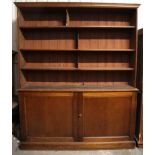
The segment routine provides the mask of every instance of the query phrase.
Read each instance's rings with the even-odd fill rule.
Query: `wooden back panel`
[[[79,32],[79,41],[78,46],[79,44],[79,49],[128,49],[133,48],[132,40],[130,39],[132,32],[123,29],[117,30],[109,30],[105,29],[107,30],[83,30]]]
[[[107,84],[111,85],[118,84],[129,84],[131,76],[129,72],[125,72],[119,71],[121,72],[116,71],[112,71],[106,72],[108,71],[103,72],[95,71],[72,71],[37,71],[31,70],[33,71],[23,71],[24,77],[28,84],[35,85],[76,85],[96,85]]]
[[[43,29],[28,29],[20,32],[20,36],[19,37],[21,38],[19,46],[19,48],[40,49],[74,49],[75,47],[74,33],[71,31],[58,30],[54,30],[48,29],[49,30]]]
[[[114,68],[121,67],[132,67],[132,63],[131,65],[132,59],[132,54],[119,52],[89,52],[89,54],[87,53],[79,53],[79,59],[78,64],[79,68],[82,67],[91,67],[89,68],[93,67],[95,68],[110,67],[108,68],[112,67]]]
[[[70,25],[75,26],[85,26],[89,25],[91,26],[95,25],[104,26],[102,25],[108,26],[112,26],[110,25],[117,26],[127,26],[134,25],[133,21],[132,20],[133,12],[131,10],[125,9],[105,9],[90,9],[82,8],[84,9],[80,9],[80,13],[78,9],[73,9],[69,10],[70,18]]]
[[[26,51],[28,52],[22,52],[27,68],[29,65],[29,67],[33,67],[37,66],[41,68],[42,67],[61,67],[59,68],[64,67],[75,67],[75,65],[76,53],[72,52],[63,52],[65,51],[59,52],[59,53],[55,51],[50,52],[44,51],[46,52],[41,51],[36,52],[32,52]]]
[[[46,8],[27,8],[25,9],[20,9],[19,14],[20,12],[19,25],[22,26],[36,26],[34,27],[41,26],[49,26],[51,25],[56,26],[60,26],[65,25],[65,9],[61,9],[55,8],[56,9]]]

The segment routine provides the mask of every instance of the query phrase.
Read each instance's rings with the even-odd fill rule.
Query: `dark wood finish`
[[[75,100],[74,95],[73,93],[61,93],[57,92],[57,93],[52,92],[54,93],[49,92],[49,93],[36,92],[32,94],[31,92],[20,92],[21,105],[23,110],[22,116],[25,118],[21,122],[24,126],[24,138],[22,135],[22,139],[26,138],[27,141],[35,141],[40,139],[51,141],[72,141],[74,140],[74,136],[76,135],[74,127],[75,127],[73,122],[74,122],[76,118],[74,114],[76,111],[76,104]]]
[[[25,27],[29,27],[33,26],[31,27],[37,26],[35,27],[42,26],[51,26],[49,25],[57,26],[61,26],[65,25],[66,21],[65,18],[66,20],[65,13],[65,9],[58,9],[42,8],[30,8],[32,9],[28,8],[30,9],[20,9],[19,13],[20,15],[19,21],[19,25],[20,27],[24,26]]]
[[[141,111],[140,116],[140,124],[139,129],[138,142],[138,147],[142,147],[143,149],[143,104],[142,102],[140,113]]]
[[[133,105],[137,105],[135,103],[136,98],[135,93],[131,92],[89,92],[81,93],[63,92],[45,91],[45,90],[40,92],[20,91],[20,100],[22,112],[21,115],[22,122],[21,120],[22,132],[22,140],[27,142],[21,143],[21,147],[26,148],[26,144],[30,145],[30,150],[32,145],[36,145],[35,149],[36,148],[46,148],[49,144],[51,148],[70,149],[76,149],[80,147],[82,149],[93,148],[102,148],[129,147],[134,146],[134,142],[133,138],[131,134],[134,128],[132,125],[136,123],[131,119],[135,118],[135,112],[133,110]],[[79,143],[76,147],[76,141],[83,142],[83,146]],[[98,145],[92,142],[97,142],[99,146]],[[115,143],[113,147],[113,142]]]
[[[91,71],[91,70],[86,72],[86,71],[76,71],[64,70],[66,71],[58,70],[54,71],[48,70],[24,70],[23,72],[25,79],[25,85],[29,84],[34,85],[50,85],[48,86],[55,85],[55,86],[60,85],[64,86],[71,85],[99,85],[104,84],[113,85],[118,84],[116,85],[126,84],[131,85],[130,81],[131,77],[131,71],[110,71],[112,70],[106,71]]]
[[[80,94],[79,92],[77,98],[78,96],[78,110],[77,108],[78,114],[78,139],[79,143],[81,141],[83,141],[83,109],[84,111],[83,106],[83,93],[80,92]]]
[[[130,92],[119,92],[115,93],[111,92],[105,93],[107,92],[93,93],[87,93],[87,92],[83,94],[83,115],[84,125],[83,129],[84,141],[95,141],[102,141],[101,139],[105,137],[115,137],[119,139],[120,137],[124,136],[129,138],[133,138],[132,135],[133,123],[134,125],[136,121],[131,119],[135,118],[135,114],[132,110],[136,98],[135,94],[134,94]],[[132,120],[132,124],[129,122]],[[108,140],[111,141],[111,139]]]
[[[13,50],[12,53],[12,97],[14,101],[17,101],[18,96],[17,92],[18,94],[17,90],[18,92],[18,52]]]
[[[42,49],[74,49],[76,47],[74,38],[74,34],[73,31],[57,30],[45,30],[47,29],[38,30],[36,29],[32,31],[28,29],[26,30],[20,31],[20,38],[22,38],[20,44],[19,48],[28,48],[33,49],[37,48]]]
[[[96,25],[101,26],[114,27],[120,26],[124,27],[133,26],[132,20],[133,12],[129,9],[122,10],[114,9],[113,10],[111,9],[105,8],[107,9],[91,9],[85,8],[80,10],[80,12],[82,15],[83,16],[79,16],[77,13],[78,9],[73,8],[75,9],[69,9],[70,17],[70,25],[73,26],[88,26],[86,25],[92,26]]]
[[[137,112],[136,129],[136,138],[138,146],[139,147],[143,147],[143,29],[139,29],[141,30],[138,30],[138,60],[137,67],[138,65],[137,74],[137,80],[136,78],[137,84],[137,88],[140,90],[137,96]]]
[[[22,67],[22,70],[71,70],[75,71],[75,70],[79,71],[83,70],[81,71],[131,71],[135,69],[131,68],[123,67],[117,68],[119,67],[114,67],[98,68],[94,68],[96,67],[90,68],[86,67],[85,69],[85,67],[77,68],[71,67],[73,68],[65,67],[67,68],[61,67],[58,68],[54,67],[50,67],[47,63],[47,67],[46,64],[42,66],[42,64],[32,64],[34,65],[29,64],[31,65],[26,65]]]
[[[79,33],[79,48],[82,49],[131,49],[133,48],[134,50],[134,47],[130,38],[130,36],[132,32],[124,30],[125,29],[119,30],[96,30],[92,29],[94,30],[80,30]]]
[[[112,52],[110,51],[115,52],[133,52],[136,50],[132,49],[40,49],[34,48],[36,49],[24,48],[25,49],[21,48],[19,50],[23,52],[54,52],[52,51],[59,52],[64,52],[62,51],[67,52],[67,51],[70,52],[72,51],[77,52]]]
[[[134,54],[129,54],[125,52],[121,53],[123,52],[116,51],[118,52],[114,52],[108,51],[110,52],[103,52],[105,53],[97,52],[89,52],[89,56],[87,53],[79,53],[79,68],[84,68],[89,67],[93,69],[94,68],[102,69],[103,68],[107,69],[106,68],[110,70],[110,68],[116,69],[118,68],[123,69],[133,67],[132,62],[132,55]]]
[[[84,93],[84,102],[83,100],[84,114],[84,137],[95,137],[114,136],[129,136],[129,134],[130,126],[129,128],[130,122],[131,100],[131,97],[132,99],[131,93],[120,94],[116,93],[114,95],[110,93]]]
[[[127,8],[134,9],[138,8],[140,4],[133,4],[129,3],[131,4],[119,3],[87,3],[71,2],[51,2],[53,3],[45,2],[38,2],[40,3],[34,2],[25,2],[27,3],[19,2],[15,2],[15,5],[20,8],[37,8],[48,7],[46,8],[50,7],[57,8],[61,8],[65,7],[64,8],[68,7],[73,8],[77,7],[80,8],[112,8],[110,9],[115,8],[121,9],[119,8],[125,9]]]
[[[139,90],[138,89],[129,85],[125,84],[117,85],[119,84],[115,85],[110,85],[106,84],[104,85],[63,85],[65,86],[59,85],[61,86],[55,85],[57,86],[51,85],[52,86],[47,85],[41,86],[43,85],[38,86],[37,84],[37,86],[33,85],[27,85],[23,88],[19,89],[19,91],[42,91],[46,89],[46,91],[63,91],[67,92],[65,91],[72,91],[70,90],[74,91],[79,92],[91,91],[93,92],[98,91],[102,91],[100,90],[108,92],[114,91],[116,92],[121,91],[128,92],[126,91],[131,91],[135,92]]]
[[[91,149],[114,148],[131,148],[135,146],[134,138],[135,132],[136,96],[137,89],[135,84],[137,63],[137,12],[138,4],[92,3],[28,3],[17,2],[16,5],[18,9],[17,20],[19,59],[19,72],[20,90],[19,88],[20,104],[21,134],[21,143],[20,148],[25,149]]]
[[[135,147],[135,142],[133,141],[118,141],[117,144],[114,140],[114,142],[103,142],[99,143],[89,142],[64,142],[52,142],[22,142],[19,147],[21,148],[19,149],[36,150],[50,150],[48,149],[57,150],[80,150],[78,149],[88,150],[105,149],[121,149],[123,148],[130,149]]]
[[[55,28],[52,24],[52,26],[47,25],[49,26],[42,26],[39,25],[35,26],[20,26],[20,29],[24,29],[22,30],[27,29],[133,29],[136,27],[134,26],[55,26]]]

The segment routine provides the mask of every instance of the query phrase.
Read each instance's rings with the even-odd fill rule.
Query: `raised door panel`
[[[117,139],[124,140],[129,140],[132,133],[131,132],[131,128],[133,128],[131,124],[134,107],[132,93],[128,93],[122,92],[123,93],[116,92],[108,93],[104,92],[106,93],[84,93],[83,98],[83,136],[84,141],[91,141],[97,140],[95,141],[110,140],[119,140]]]
[[[35,141],[73,141],[74,139],[74,115],[75,108],[74,101],[74,94],[72,93],[42,93],[37,92],[33,93],[25,93],[20,95],[21,97],[21,107],[23,110],[22,116],[25,126],[22,130],[24,130],[26,140]]]

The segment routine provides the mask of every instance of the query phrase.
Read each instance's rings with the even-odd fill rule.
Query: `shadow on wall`
[[[13,98],[16,98],[17,94],[18,84],[19,86],[18,81],[18,60],[17,56],[18,57],[16,38],[17,37],[16,32],[16,20],[12,20],[12,88]]]
[[[16,37],[16,20],[12,20],[12,50],[16,50],[15,51],[17,50],[16,39],[17,35]]]

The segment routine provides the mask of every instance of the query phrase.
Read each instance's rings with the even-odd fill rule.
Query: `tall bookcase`
[[[43,3],[17,2],[16,5],[18,9],[17,14],[17,23],[18,34],[20,87],[19,91],[20,103],[21,135],[21,148],[28,149],[86,149],[109,148],[130,148],[135,146],[134,138],[135,132],[136,93],[136,83],[137,49],[137,12],[138,4],[81,3]]]

